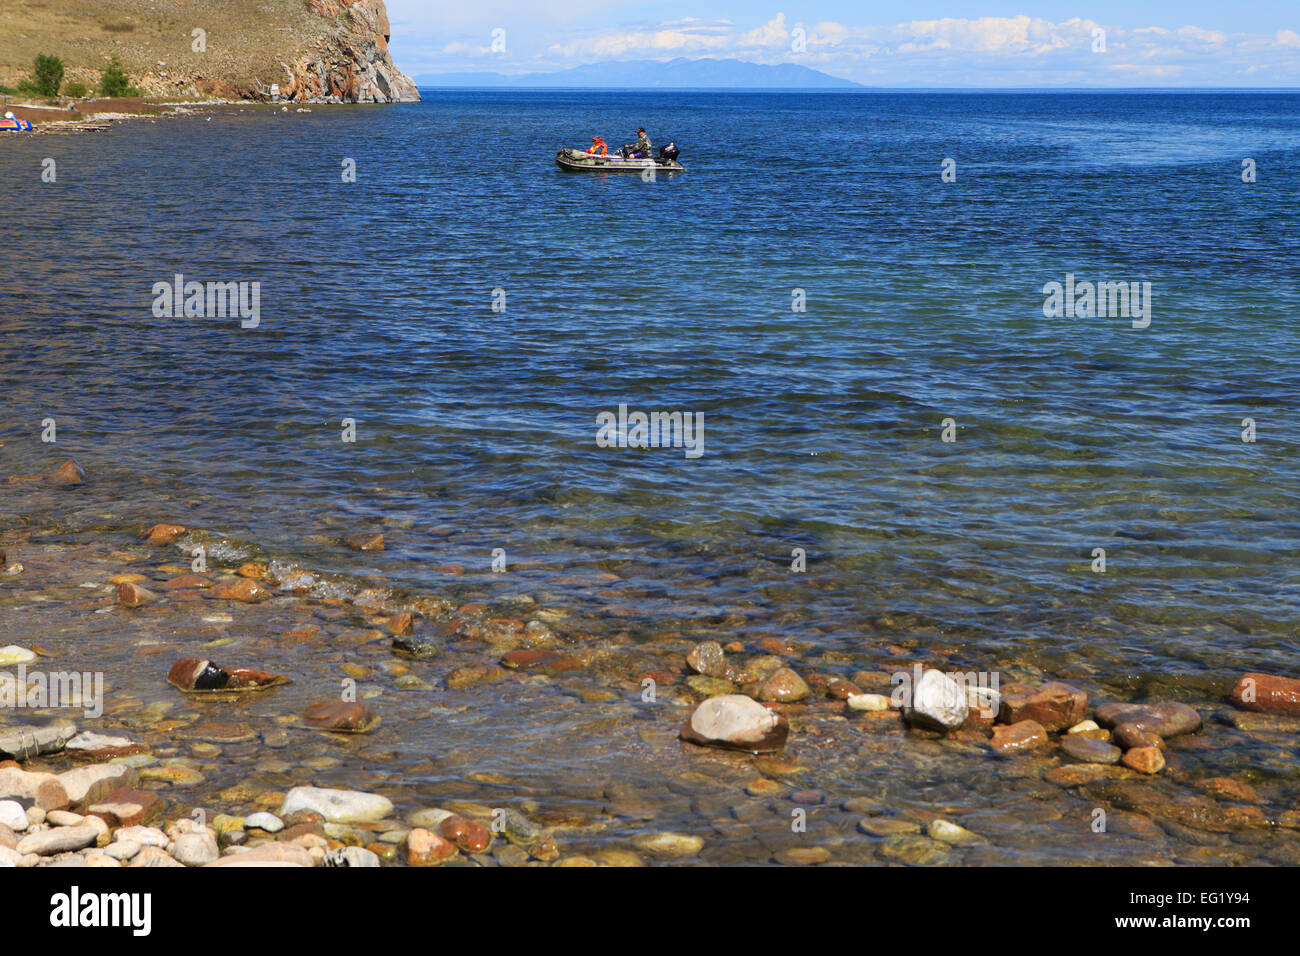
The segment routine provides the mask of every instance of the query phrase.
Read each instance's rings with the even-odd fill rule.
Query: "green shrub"
[[[60,58],[50,55],[39,55],[35,58],[33,77],[33,83],[41,95],[49,97],[57,96],[64,77],[64,67]]]
[[[33,97],[41,95],[41,90],[31,78],[24,78],[19,80],[15,91],[20,95],[29,97]]]
[[[100,94],[111,97],[140,96],[140,90],[130,85],[129,79],[115,55],[102,73],[99,88]]]
[[[65,84],[63,89],[64,95],[72,98],[79,99],[85,98],[88,94],[89,90],[85,84],[80,82],[73,81]]]

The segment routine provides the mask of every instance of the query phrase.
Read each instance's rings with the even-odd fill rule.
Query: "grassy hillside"
[[[93,87],[110,58],[116,54],[135,85],[150,96],[181,96],[207,92],[225,96],[254,96],[272,84],[295,86],[288,78],[294,76],[302,88],[299,99],[346,90],[350,63],[357,88],[374,82],[378,66],[381,88],[395,71],[387,53],[388,20],[381,0],[62,0],[4,0],[0,7],[0,83],[11,86],[30,73],[37,53],[58,55],[65,62],[65,81],[79,81]],[[206,53],[193,50],[193,29],[206,30]]]

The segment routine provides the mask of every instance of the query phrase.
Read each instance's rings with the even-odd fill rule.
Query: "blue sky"
[[[739,0],[479,0],[471,4],[441,0],[387,0],[393,35],[390,47],[399,66],[409,74],[488,71],[510,74],[548,71],[608,60],[732,57],[760,63],[795,63],[870,85],[905,87],[969,87],[1300,86],[1300,0],[1240,0],[1231,4],[1189,0],[1112,0],[961,3],[891,0],[798,2]]]

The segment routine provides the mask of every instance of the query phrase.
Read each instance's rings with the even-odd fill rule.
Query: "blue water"
[[[167,519],[228,535],[265,554],[426,592],[496,600],[524,593],[597,619],[610,608],[641,635],[693,622],[739,637],[778,635],[867,660],[885,639],[946,648],[966,666],[1057,673],[1063,666],[1109,687],[1207,688],[1248,667],[1283,671],[1293,665],[1300,608],[1298,440],[1300,263],[1300,97],[1292,93],[609,93],[428,91],[418,106],[256,109],[120,124],[105,134],[0,141],[0,395],[0,472],[35,472],[74,456],[96,480],[41,518],[70,530],[120,530]],[[678,143],[687,173],[674,177],[565,175],[552,164],[559,146],[630,141],[637,126]],[[243,330],[235,318],[154,318],[151,286],[173,277],[261,282],[261,326]],[[704,413],[705,453],[597,448],[596,414],[619,407]],[[1042,285],[1066,277],[1152,283],[1151,326],[1136,330],[1126,318],[1044,318]],[[344,533],[386,530],[388,550],[361,556],[338,543]],[[572,581],[572,571],[594,567],[623,579],[602,592]],[[45,417],[58,421],[58,448],[38,442]],[[507,549],[511,573],[489,572],[495,547]],[[341,419],[357,420],[358,443],[340,442]],[[44,157],[57,160],[57,183],[39,180]],[[790,572],[792,549],[806,550],[807,573]],[[1096,547],[1107,549],[1106,574],[1089,570]],[[1245,157],[1256,161],[1258,182],[1240,180]],[[1242,419],[1255,419],[1257,442],[1242,442]],[[806,312],[791,311],[793,289],[806,290]],[[356,160],[357,182],[342,182],[343,160]],[[940,179],[947,157],[956,159],[957,182]],[[940,440],[949,416],[958,440]]]

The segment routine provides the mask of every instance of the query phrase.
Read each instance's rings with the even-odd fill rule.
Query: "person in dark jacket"
[[[638,128],[637,132],[638,138],[636,142],[631,148],[631,156],[634,158],[652,158],[652,147],[651,142],[644,128]]]

